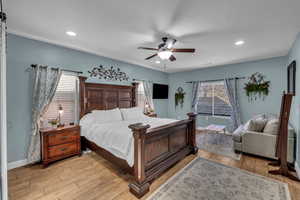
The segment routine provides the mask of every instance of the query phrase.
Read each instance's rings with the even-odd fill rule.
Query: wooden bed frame
[[[196,154],[198,150],[196,145],[195,130],[195,121],[196,115],[193,113],[188,113],[188,119],[155,128],[151,128],[147,125],[139,123],[130,125],[129,128],[132,130],[134,138],[134,166],[130,167],[125,160],[119,158],[92,142],[83,137],[82,138],[82,148],[84,149],[88,148],[94,151],[103,157],[134,176],[135,181],[129,184],[130,191],[137,197],[140,198],[149,191],[149,187],[151,182],[174,164],[182,159],[191,153]],[[116,108],[127,108],[134,107],[136,104],[135,90],[137,85],[135,83],[130,86],[110,85],[106,84],[86,83],[86,77],[80,77],[80,109],[81,107],[80,117],[81,117],[95,109],[100,110],[104,110]]]

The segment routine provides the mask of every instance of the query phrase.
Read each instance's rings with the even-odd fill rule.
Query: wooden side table
[[[68,126],[57,128],[48,128],[42,129],[40,130],[41,138],[41,147],[42,159],[42,163],[44,167],[47,167],[49,163],[63,159],[72,156],[77,155],[81,155],[80,132],[80,127],[79,125],[76,125],[72,126]]]

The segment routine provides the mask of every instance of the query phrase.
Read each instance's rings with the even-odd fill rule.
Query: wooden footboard
[[[151,129],[149,125],[137,124],[133,124],[128,127],[132,129],[134,138],[134,166],[130,167],[125,160],[117,157],[86,138],[82,136],[82,148],[89,148],[129,173],[133,174],[135,178],[135,181],[129,185],[130,191],[138,197],[143,196],[149,189],[150,182],[188,154],[193,153],[197,153],[195,134],[195,119],[196,115],[193,113],[188,113],[189,119],[180,121],[156,128]],[[115,108],[130,108],[136,106],[136,85],[134,82],[131,86],[102,84],[94,83],[86,83],[86,77],[79,77],[80,83],[80,117],[94,110],[107,110]]]
[[[130,191],[139,198],[141,197],[149,191],[150,182],[160,175],[166,170],[190,153],[196,154],[198,150],[196,145],[195,126],[195,122],[196,114],[192,113],[188,113],[189,119],[180,121],[156,128],[151,129],[149,125],[145,125],[140,123],[130,125],[129,128],[132,129],[134,138],[134,173],[135,181],[129,184]]]

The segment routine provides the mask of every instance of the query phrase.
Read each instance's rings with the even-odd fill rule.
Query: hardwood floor
[[[47,169],[42,169],[40,165],[19,168],[9,171],[9,194],[10,200],[88,200],[107,200],[111,199],[116,200],[127,200],[136,199],[128,190],[128,184],[131,180],[131,177],[122,173],[111,164],[94,153],[89,153],[79,157],[75,157],[52,164]],[[290,192],[293,200],[300,200],[300,184],[281,176],[275,176],[268,174],[268,170],[273,168],[268,165],[268,160],[247,155],[243,155],[240,161],[238,161],[222,156],[203,151],[199,151],[198,156],[231,166],[247,170],[252,172],[288,183]],[[151,186],[150,193],[156,190],[162,184],[183,167],[196,157],[192,154],[177,164],[154,182]],[[142,198],[146,199],[149,194]]]

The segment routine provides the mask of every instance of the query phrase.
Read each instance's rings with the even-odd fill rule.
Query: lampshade
[[[64,112],[62,105],[60,103],[58,111],[60,115],[61,114]]]
[[[158,52],[158,56],[163,60],[169,59],[172,54],[172,52],[168,50],[165,50]]]

